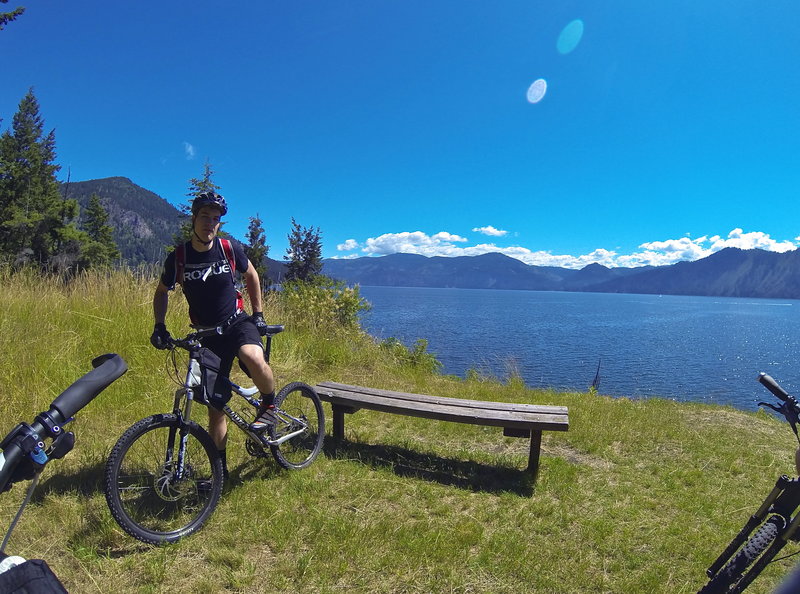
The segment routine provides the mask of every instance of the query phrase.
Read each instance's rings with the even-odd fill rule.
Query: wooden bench
[[[568,431],[568,407],[481,401],[405,393],[330,382],[317,384],[316,389],[321,399],[331,404],[333,413],[333,436],[337,439],[344,439],[344,414],[353,414],[361,408],[391,413],[448,421],[480,425],[503,427],[505,437],[530,438],[530,450],[527,470],[535,475],[538,470],[542,434],[543,430]]]

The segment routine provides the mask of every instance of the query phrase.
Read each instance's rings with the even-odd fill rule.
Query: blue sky
[[[497,250],[532,264],[580,267],[595,261],[611,266],[667,263],[702,257],[729,245],[782,251],[797,248],[800,180],[800,35],[796,34],[800,7],[794,0],[621,1],[311,0],[304,2],[148,2],[10,0],[0,11],[26,5],[27,12],[0,32],[0,129],[6,130],[22,96],[33,86],[48,130],[55,128],[60,176],[74,181],[122,175],[177,205],[184,201],[189,178],[201,176],[206,159],[231,206],[227,230],[243,239],[250,215],[262,217],[273,259],[284,256],[291,219],[322,230],[324,257],[380,255],[401,251],[431,255],[471,255]],[[546,80],[546,93],[536,104],[528,101],[528,88],[538,79]]]

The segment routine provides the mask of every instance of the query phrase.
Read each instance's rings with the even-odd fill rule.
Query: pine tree
[[[192,214],[191,208],[194,198],[205,192],[216,192],[221,188],[213,182],[212,178],[214,172],[209,161],[205,161],[203,175],[201,178],[191,178],[189,181],[189,190],[186,195],[189,199],[180,208],[185,218],[178,232],[174,238],[175,245],[191,240],[192,230],[191,218]],[[220,233],[221,237],[227,234]]]
[[[250,217],[247,238],[247,244],[244,248],[246,255],[258,273],[261,284],[262,292],[266,292],[269,288],[270,282],[268,278],[268,267],[266,259],[269,251],[269,247],[266,243],[265,235],[261,220],[257,213],[255,217]]]
[[[24,7],[18,7],[12,11],[4,13],[0,13],[0,31],[10,22],[14,21],[18,17],[24,13],[25,9]],[[9,0],[0,0],[0,3],[7,4]]]
[[[294,281],[309,282],[321,275],[322,267],[322,256],[321,233],[319,228],[311,227],[307,228],[301,227],[292,217],[292,232],[288,235],[289,245],[287,252],[287,264],[286,281]]]
[[[110,266],[120,258],[120,253],[112,235],[112,228],[108,223],[108,213],[103,207],[97,194],[92,193],[86,210],[83,228],[91,240],[82,253],[83,260],[90,266]]]
[[[39,105],[31,89],[19,104],[19,109],[13,118],[11,129],[0,135],[0,253],[15,263],[35,262],[44,267],[68,267],[80,251],[80,242],[85,239],[74,226],[78,211],[77,201],[61,199],[56,174],[60,167],[55,164],[55,131],[44,134],[44,122],[39,113]]]

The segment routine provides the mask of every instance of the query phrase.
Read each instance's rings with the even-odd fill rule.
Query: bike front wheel
[[[272,453],[279,465],[287,469],[301,469],[310,465],[322,449],[325,429],[324,411],[319,396],[311,386],[301,382],[293,382],[282,388],[276,397],[275,404],[279,421],[275,426],[269,428],[270,441],[286,440],[270,446]]]
[[[206,431],[194,422],[182,422],[175,414],[162,414],[139,420],[123,434],[112,450],[105,468],[105,496],[113,517],[124,531],[139,540],[153,545],[174,542],[198,530],[213,512],[220,498],[223,480],[222,462],[214,442]]]
[[[711,594],[733,592],[741,592],[739,581],[745,572],[762,553],[774,542],[785,523],[781,516],[773,516],[759,527],[757,531],[750,537],[744,545],[720,571],[713,577],[705,587],[700,590],[698,594]]]

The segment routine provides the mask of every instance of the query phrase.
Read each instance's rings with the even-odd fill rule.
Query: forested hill
[[[109,214],[109,223],[113,229],[113,237],[125,262],[133,266],[144,263],[160,263],[164,258],[166,246],[172,245],[174,236],[179,229],[181,216],[180,211],[160,196],[133,183],[130,179],[123,177],[112,177],[100,179],[61,184],[61,195],[76,200],[84,211],[92,194],[97,194],[102,205]]]

